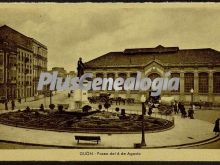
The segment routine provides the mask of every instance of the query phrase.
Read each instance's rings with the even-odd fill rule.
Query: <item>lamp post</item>
[[[191,103],[193,103],[193,99],[194,89],[192,87],[190,91],[191,95]]]
[[[145,131],[144,122],[144,116],[146,112],[145,101],[146,101],[146,97],[143,95],[141,96],[142,110],[142,135],[141,146],[146,146],[145,138],[145,134],[144,129]]]

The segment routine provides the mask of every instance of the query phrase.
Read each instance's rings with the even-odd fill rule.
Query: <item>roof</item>
[[[46,49],[47,49],[47,47],[38,41],[23,34],[10,27],[6,25],[4,25],[0,27],[0,34],[1,38],[2,38],[9,41],[16,43],[16,44],[24,47],[28,49],[32,49],[31,44],[31,42],[34,42],[43,47]]]
[[[196,49],[180,49],[177,47],[164,47],[160,45],[154,48],[144,48],[126,49],[122,52],[110,52],[92,60],[85,63],[86,68],[91,68],[114,67],[141,67],[146,66],[149,62],[154,61],[158,61],[162,64],[167,66],[172,65],[205,64],[220,64],[220,52],[210,48]]]

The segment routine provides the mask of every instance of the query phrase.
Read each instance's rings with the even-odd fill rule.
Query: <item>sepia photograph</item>
[[[119,153],[105,153],[103,149],[136,149],[134,153],[124,152],[128,155],[139,155],[139,151],[154,149],[173,149],[177,150],[194,149],[220,149],[219,133],[220,107],[220,5],[203,3],[199,4],[126,4],[112,4],[108,5],[87,3],[83,4],[29,3],[1,3],[0,8],[0,145],[0,150],[28,149],[96,149],[94,153],[81,150],[80,155],[115,155]]]

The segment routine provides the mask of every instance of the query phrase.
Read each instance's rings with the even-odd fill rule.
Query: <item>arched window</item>
[[[132,77],[136,78],[137,74],[136,72],[134,73],[130,73],[130,77]]]
[[[155,78],[161,77],[160,76],[160,75],[156,73],[152,73],[147,77],[151,79],[152,82]]]
[[[127,77],[127,74],[125,73],[119,73],[118,76],[122,78],[124,78],[124,81]]]
[[[194,73],[185,73],[184,76],[184,91],[185,93],[189,93],[192,88],[194,89]]]
[[[217,72],[213,74],[213,93],[220,93],[220,72]]]
[[[171,73],[170,79],[171,78],[180,78],[180,73]],[[180,92],[180,83],[179,86],[178,90],[174,91],[171,91],[172,93],[175,92],[173,93]]]
[[[107,78],[113,78],[114,81],[115,78],[115,74],[113,73],[108,73],[107,76]]]
[[[204,73],[199,73],[199,93],[208,93],[208,85],[209,87],[208,80],[208,73],[202,72]]]
[[[97,72],[96,77],[103,78],[104,76],[104,74],[102,73],[98,73]]]

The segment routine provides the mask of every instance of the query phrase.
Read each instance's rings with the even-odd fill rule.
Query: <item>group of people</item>
[[[191,104],[190,105],[188,112],[188,114],[187,114],[184,104],[181,102],[179,102],[175,101],[173,105],[172,105],[174,113],[177,114],[180,112],[181,113],[181,117],[184,118],[189,117],[190,119],[194,119],[194,118],[193,114],[194,116],[195,105]]]
[[[11,100],[6,99],[5,102],[5,104],[9,104],[7,103],[11,102],[11,109],[14,110],[16,106],[15,104],[15,100],[13,99],[9,99]],[[21,98],[19,96],[18,101],[18,103],[22,104],[21,103]]]

